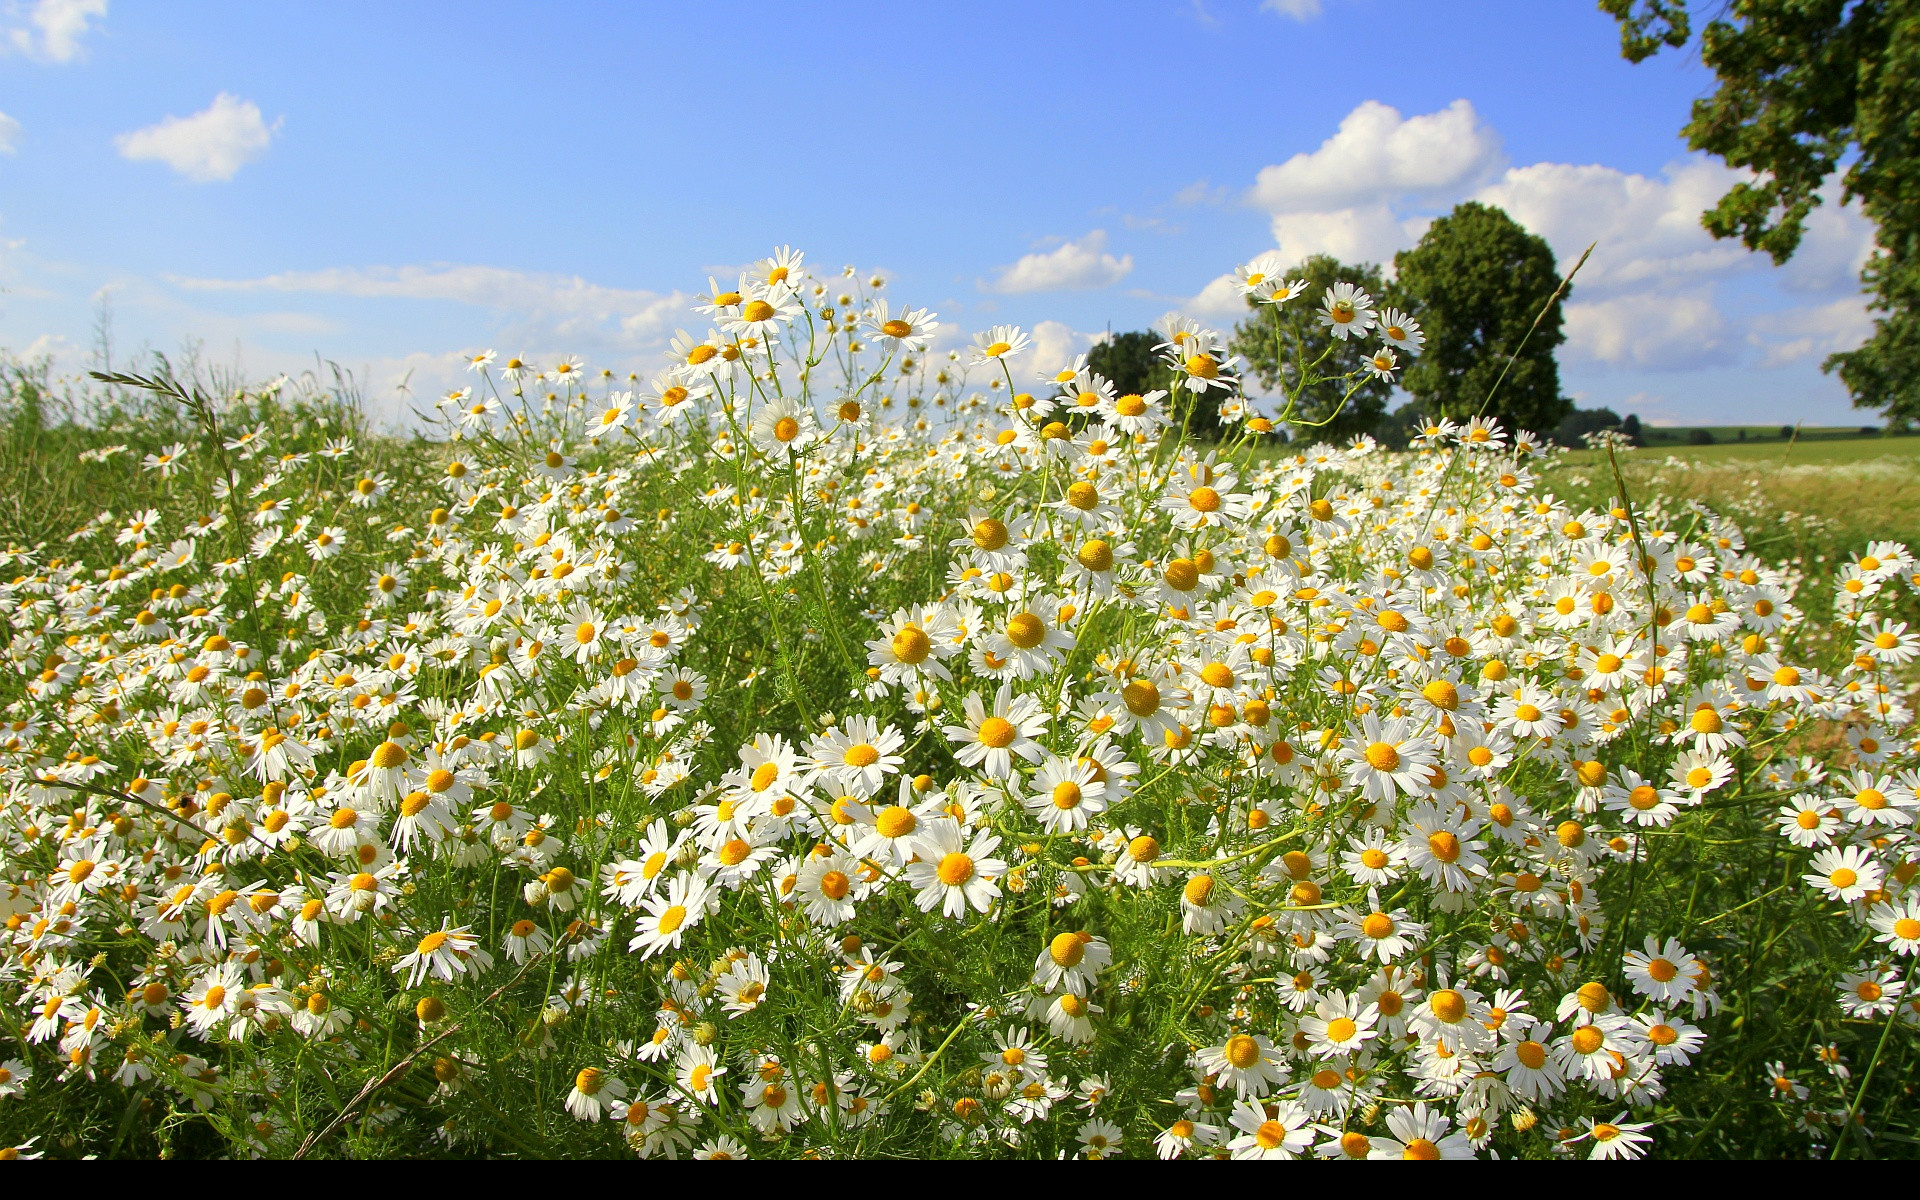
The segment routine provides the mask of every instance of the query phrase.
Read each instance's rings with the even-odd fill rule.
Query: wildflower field
[[[249,383],[153,364],[68,389],[15,368],[0,445],[0,615],[8,650],[0,821],[0,1156],[1381,1158],[1908,1157],[1915,1152],[1920,745],[1911,707],[1920,563],[1871,506],[1825,514],[1769,487],[1701,490],[1692,471],[1608,443],[1573,456],[1479,416],[1434,422],[1407,452],[1318,444],[1294,412],[1359,384],[1298,362],[1289,395],[1255,403],[1220,335],[1179,319],[1162,329],[1172,393],[1121,394],[1081,362],[1041,378],[1013,368],[1029,338],[1002,326],[946,351],[935,316],[784,250],[701,299],[656,377],[485,354],[410,436],[373,431],[343,377]],[[1344,284],[1313,296],[1257,261],[1238,276],[1256,306],[1305,306],[1388,379],[1422,348],[1419,322]],[[1193,436],[1194,412],[1219,413],[1217,437]]]

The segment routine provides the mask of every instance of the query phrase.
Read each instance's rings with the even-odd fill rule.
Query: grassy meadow
[[[1867,704],[1904,731],[1912,669],[1857,656],[1862,633],[1920,619],[1908,579],[1880,568],[1864,603],[1834,584],[1876,539],[1920,540],[1920,439],[1833,439],[1525,456],[1470,440],[1400,455],[1182,438],[1138,395],[1107,400],[1143,432],[1032,419],[993,374],[1015,330],[935,373],[863,366],[830,326],[787,333],[767,373],[728,369],[724,337],[682,348],[690,364],[644,401],[575,367],[483,377],[417,434],[373,430],[349,378],[308,378],[265,393],[230,378],[97,387],[15,368],[0,391],[0,544],[12,560],[9,798],[1,846],[17,1041],[1,1051],[0,1152],[34,1155],[408,1157],[1914,1157],[1920,1048],[1899,991],[1913,958],[1890,958],[1865,920],[1904,902],[1916,867],[1896,826],[1876,841],[1834,814],[1870,790],[1847,773],[1869,755]],[[1840,873],[1783,834],[1802,789],[1816,832],[1867,855],[1877,889],[1843,905],[1811,883]],[[799,369],[839,349],[851,365],[837,388]],[[1174,365],[1200,379],[1218,368],[1202,340]],[[1820,684],[1768,700],[1794,663]],[[914,332],[876,306],[872,342]],[[1059,402],[1100,395],[1084,378],[1061,381]]]

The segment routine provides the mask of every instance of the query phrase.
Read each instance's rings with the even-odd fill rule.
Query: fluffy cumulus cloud
[[[1095,230],[1081,239],[1065,241],[1054,249],[1027,254],[1001,272],[989,286],[989,290],[1007,294],[1068,290],[1097,289],[1115,284],[1131,272],[1134,266],[1132,255],[1115,256],[1106,252],[1106,233],[1102,230]]]
[[[185,118],[170,116],[155,125],[118,136],[114,143],[122,156],[133,161],[159,161],[193,182],[230,181],[243,165],[264,155],[281,124],[267,125],[257,105],[224,92],[219,94],[208,108]]]
[[[23,24],[10,25],[0,32],[0,47],[42,62],[65,63],[73,61],[83,55],[83,39],[91,32],[95,21],[104,19],[108,9],[107,0],[37,0],[26,13]]]
[[[1673,164],[1657,178],[1601,166],[1546,163],[1507,170],[1502,178],[1473,197],[1502,208],[1528,229],[1546,238],[1562,258],[1576,257],[1589,242],[1602,245],[1578,279],[1582,289],[1609,291],[1679,285],[1741,268],[1752,256],[1736,241],[1716,240],[1700,226],[1700,217],[1740,175],[1704,158]]]
[[[1715,239],[1700,225],[1700,215],[1744,175],[1705,158],[1692,158],[1669,165],[1657,178],[1603,166],[1544,163],[1510,170],[1474,197],[1498,206],[1547,239],[1567,270],[1588,243],[1599,244],[1577,281],[1574,298],[1567,306],[1568,350],[1573,356],[1612,366],[1645,369],[1681,369],[1736,361],[1743,345],[1757,350],[1761,365],[1773,366],[1857,344],[1868,328],[1858,286],[1858,270],[1871,250],[1871,226],[1854,207],[1842,207],[1835,188],[1811,220],[1799,252],[1783,270],[1732,240]],[[1743,279],[1794,303],[1752,315],[1731,311],[1732,293]]]
[[[651,348],[673,330],[675,321],[685,319],[690,300],[685,294],[615,288],[591,283],[577,276],[529,273],[488,266],[438,264],[395,267],[345,268],[281,273],[250,280],[178,279],[173,282],[192,292],[287,293],[456,303],[495,310],[518,323],[510,332],[562,349],[607,348],[627,351]]]
[[[1832,188],[1808,221],[1807,234],[1793,260],[1778,270],[1736,242],[1715,239],[1700,226],[1700,215],[1744,175],[1703,157],[1683,158],[1651,176],[1594,164],[1507,165],[1498,136],[1463,98],[1436,112],[1409,116],[1372,100],[1355,107],[1320,147],[1261,170],[1245,200],[1270,214],[1274,244],[1289,263],[1323,252],[1347,260],[1390,264],[1394,252],[1414,245],[1433,219],[1461,200],[1476,199],[1500,207],[1551,244],[1565,271],[1591,242],[1599,244],[1578,279],[1566,316],[1569,358],[1629,371],[1681,370],[1743,362],[1773,367],[1856,345],[1869,330],[1857,276],[1872,247],[1872,226]],[[1199,319],[1228,320],[1238,312],[1229,277],[1218,277],[1183,307]]]
[[[1024,366],[1037,375],[1049,375],[1069,365],[1076,356],[1086,350],[1093,343],[1093,336],[1075,331],[1064,323],[1054,320],[1045,320],[1038,323],[1031,332],[1033,344]]]
[[[1275,245],[1287,263],[1297,263],[1314,254],[1328,254],[1347,262],[1390,262],[1394,252],[1415,244],[1432,219],[1424,216],[1400,217],[1384,204],[1320,212],[1290,212],[1276,215],[1271,222]]]
[[[1481,121],[1470,102],[1461,98],[1438,112],[1405,118],[1394,108],[1369,99],[1345,116],[1337,132],[1313,151],[1298,153],[1284,163],[1261,169],[1250,197],[1253,203],[1274,212],[1324,212],[1390,202],[1410,196],[1442,197],[1487,177],[1499,166],[1502,154],[1499,136]]]
[[[1855,348],[1872,333],[1872,319],[1857,296],[1848,296],[1819,305],[1805,305],[1755,316],[1749,323],[1748,341],[1759,353],[1762,367],[1780,366],[1805,359],[1822,360],[1829,354]]]
[[[1223,325],[1230,324],[1244,316],[1247,311],[1246,301],[1233,274],[1227,273],[1216,277],[1196,296],[1182,305],[1179,311],[1198,320],[1215,322]]]
[[[1649,303],[1646,293],[1632,292],[1594,301],[1567,304],[1564,323],[1569,348],[1577,355],[1615,366],[1661,369],[1723,365],[1731,359],[1726,321],[1705,289],[1678,291],[1669,289],[1661,291],[1658,303]]]
[[[12,154],[16,151],[21,131],[21,127],[18,121],[0,111],[0,153]]]

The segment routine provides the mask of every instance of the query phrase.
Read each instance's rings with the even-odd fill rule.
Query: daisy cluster
[[[1665,834],[1728,804],[1769,804],[1803,887],[1860,928],[1858,968],[1836,983],[1844,1015],[1916,1025],[1905,984],[1920,938],[1912,824],[1920,778],[1902,676],[1920,636],[1887,614],[1920,573],[1905,547],[1879,543],[1840,572],[1833,606],[1855,653],[1823,669],[1799,654],[1798,577],[1747,551],[1740,528],[1708,511],[1573,507],[1542,485],[1546,448],[1489,420],[1434,420],[1406,453],[1276,443],[1304,391],[1354,385],[1301,370],[1277,413],[1246,397],[1224,337],[1178,317],[1163,324],[1164,391],[1125,395],[1081,360],[1032,378],[1023,331],[999,326],[948,350],[937,318],[784,250],[700,298],[706,333],[681,333],[651,379],[476,354],[473,385],[443,398],[433,469],[396,478],[291,419],[235,433],[232,411],[199,399],[204,436],[144,455],[155,478],[211,481],[168,507],[102,517],[54,546],[7,551],[0,606],[15,674],[0,735],[0,991],[22,1051],[0,1063],[0,1104],[37,1089],[120,1087],[206,1117],[237,1153],[290,1154],[343,1127],[368,1145],[552,1153],[624,1146],[643,1157],[959,1153],[1189,1157],[1441,1158],[1530,1153],[1638,1157],[1655,1139],[1668,1079],[1700,1054],[1722,997],[1684,916],[1632,904]],[[1424,342],[1417,322],[1343,283],[1314,298],[1262,259],[1237,276],[1253,304],[1313,304],[1332,335],[1378,343],[1363,371],[1388,378]],[[1217,405],[1223,441],[1188,440],[1181,414]]]

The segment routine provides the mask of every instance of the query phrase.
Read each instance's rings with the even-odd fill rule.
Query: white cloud
[[[1230,273],[1218,276],[1207,284],[1198,295],[1180,306],[1180,312],[1197,320],[1206,321],[1232,321],[1243,317],[1248,311],[1247,303],[1234,275]]]
[[[1271,11],[1296,20],[1304,21],[1320,16],[1323,10],[1322,0],[1263,0],[1260,8],[1264,11]]]
[[[1708,288],[1680,292],[1663,289],[1622,294],[1594,302],[1568,302],[1563,313],[1569,354],[1613,366],[1657,370],[1698,368],[1732,361],[1733,341],[1729,336],[1728,324]]]
[[[1872,319],[1859,297],[1835,299],[1824,305],[1795,308],[1757,316],[1751,320],[1747,339],[1761,352],[1761,365],[1765,367],[1781,366],[1807,358],[1823,358],[1828,354],[1857,348],[1873,331]]]
[[[1553,246],[1565,271],[1589,242],[1599,243],[1578,279],[1566,314],[1570,353],[1614,366],[1676,368],[1728,361],[1741,339],[1758,350],[1763,367],[1855,346],[1869,328],[1858,286],[1858,271],[1872,247],[1872,227],[1855,207],[1839,207],[1837,186],[1809,220],[1807,233],[1793,260],[1777,272],[1736,240],[1717,240],[1700,224],[1700,215],[1746,175],[1699,157],[1673,162],[1655,178],[1603,166],[1544,163],[1510,170],[1474,198],[1497,205]],[[1749,317],[1731,316],[1723,310],[1719,284],[1763,274],[1786,291],[1832,296],[1832,303]]]
[[[1031,253],[1004,270],[990,286],[990,290],[1003,293],[1021,293],[1076,289],[1093,289],[1113,285],[1132,271],[1132,255],[1116,257],[1105,252],[1106,234],[1101,230],[1095,230],[1077,241],[1067,241],[1051,251]]]
[[[1545,163],[1507,170],[1500,180],[1478,191],[1473,198],[1501,207],[1530,230],[1546,238],[1567,269],[1590,241],[1599,244],[1576,284],[1590,292],[1628,290],[1768,270],[1770,260],[1748,251],[1738,240],[1714,238],[1701,224],[1701,216],[1734,184],[1751,177],[1698,155],[1668,165],[1657,178],[1604,166]],[[1812,211],[1797,254],[1777,274],[1782,285],[1797,292],[1857,292],[1859,271],[1872,249],[1873,227],[1856,205],[1840,206],[1837,182],[1823,191],[1824,204]]]
[[[1094,339],[1093,335],[1080,333],[1063,323],[1052,319],[1038,322],[1031,332],[1033,345],[1029,353],[1028,368],[1036,374],[1050,374],[1069,365],[1074,357],[1091,345]]]
[[[1329,254],[1346,262],[1372,262],[1390,264],[1393,252],[1414,245],[1432,219],[1427,217],[1397,218],[1386,204],[1319,212],[1294,212],[1277,214],[1271,219],[1275,245],[1288,264],[1299,263],[1312,254]]]
[[[91,30],[91,23],[95,18],[104,19],[108,9],[108,0],[39,0],[29,12],[25,27],[14,27],[4,30],[2,45],[13,52],[45,62],[66,63],[80,57],[83,51],[82,40]]]
[[[1461,98],[1438,112],[1403,119],[1397,109],[1372,100],[1361,103],[1342,120],[1339,130],[1314,151],[1298,153],[1284,163],[1261,169],[1249,198],[1253,204],[1273,212],[1316,212],[1378,204],[1408,196],[1444,197],[1487,178],[1498,166],[1503,154],[1497,134],[1480,120],[1470,102]]]
[[[527,273],[489,266],[438,264],[397,267],[337,268],[306,272],[287,272],[249,280],[175,279],[176,284],[193,291],[266,292],[336,295],[362,299],[400,299],[453,302],[510,313],[528,324],[521,336],[626,347],[650,346],[684,317],[690,299],[684,294],[613,288],[595,284],[576,276]]]
[[[1757,265],[1751,254],[1737,241],[1716,240],[1700,225],[1700,217],[1741,175],[1717,164],[1698,158],[1670,164],[1659,179],[1603,166],[1544,163],[1508,170],[1500,181],[1479,191],[1474,198],[1500,207],[1525,227],[1547,239],[1567,269],[1590,242],[1600,243],[1576,282],[1577,289],[1615,291],[1663,286],[1723,275]]]
[[[0,111],[0,153],[13,154],[16,150],[21,129],[20,122]]]
[[[1261,170],[1246,200],[1270,213],[1274,245],[1288,263],[1323,252],[1348,261],[1389,263],[1394,252],[1414,245],[1437,214],[1465,198],[1496,205],[1551,245],[1564,272],[1591,242],[1598,246],[1579,277],[1566,312],[1567,356],[1626,370],[1676,370],[1746,361],[1772,367],[1855,345],[1870,327],[1858,289],[1858,272],[1872,249],[1872,227],[1854,206],[1841,206],[1837,183],[1826,190],[1794,258],[1780,270],[1736,241],[1715,239],[1701,226],[1701,215],[1745,175],[1703,155],[1680,159],[1656,174],[1637,174],[1602,165],[1545,162],[1503,169],[1500,140],[1463,99],[1440,111],[1408,118],[1376,100],[1355,107],[1320,147]],[[1225,317],[1231,297],[1226,280],[1214,279],[1184,310],[1203,319]],[[1754,316],[1756,286],[1820,300]]]
[[[196,183],[231,180],[241,166],[264,155],[281,122],[267,126],[257,105],[222,91],[207,109],[186,118],[169,116],[156,125],[118,136],[114,141],[121,155],[127,159],[159,161]]]

